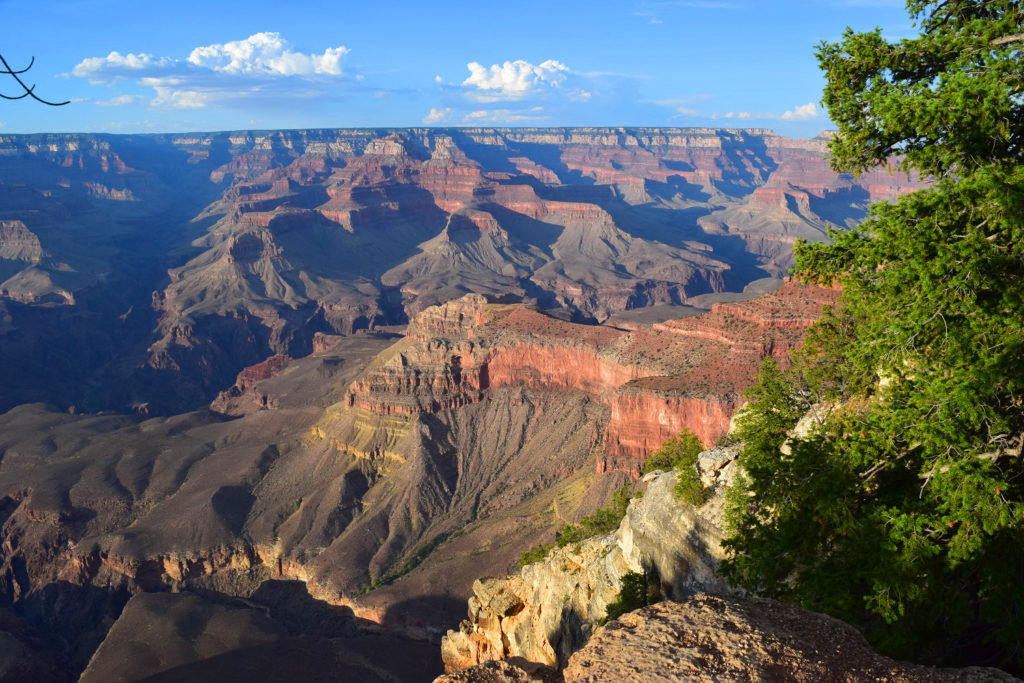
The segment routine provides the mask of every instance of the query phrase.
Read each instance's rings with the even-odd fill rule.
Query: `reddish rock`
[[[669,437],[687,428],[709,445],[725,433],[732,415],[764,356],[771,355],[783,362],[825,305],[835,302],[838,291],[789,283],[771,294],[744,302],[716,304],[710,313],[633,330],[569,323],[519,305],[488,304],[483,296],[474,295],[440,306],[427,308],[410,323],[406,339],[380,356],[375,364],[349,387],[348,404],[381,415],[408,416],[454,408],[479,401],[488,389],[506,387],[585,392],[609,407],[602,455],[597,464],[599,471],[622,470],[636,474],[640,461]]]
[[[235,415],[244,414],[251,407],[258,409],[270,409],[276,407],[272,398],[267,395],[255,391],[255,385],[259,382],[279,374],[292,360],[288,355],[275,355],[261,362],[243,369],[239,374],[234,385],[227,390],[220,393],[210,406],[212,411]]]

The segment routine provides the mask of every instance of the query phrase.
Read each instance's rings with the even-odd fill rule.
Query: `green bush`
[[[579,523],[567,525],[557,532],[555,543],[538,545],[522,553],[520,557],[520,567],[542,560],[553,547],[562,547],[611,532],[618,528],[630,502],[637,492],[632,483],[627,483],[615,492],[609,505],[583,518]]]
[[[600,622],[600,626],[624,614],[657,602],[661,600],[660,580],[656,572],[650,571],[642,573],[631,572],[622,577],[622,587],[616,599],[607,606],[606,615]]]
[[[546,556],[549,551],[555,547],[554,543],[536,545],[528,550],[521,553],[519,562],[519,566],[522,567],[532,563],[542,561]]]
[[[655,451],[648,456],[644,462],[641,473],[646,474],[658,470],[668,470],[679,469],[687,465],[691,466],[696,463],[697,456],[704,450],[704,446],[700,439],[689,430],[685,429],[675,437],[668,439]]]
[[[706,502],[708,498],[708,492],[704,487],[695,468],[691,465],[682,467],[679,471],[677,480],[673,490],[676,497],[694,506],[699,506]]]
[[[678,470],[678,478],[673,491],[678,498],[697,507],[707,501],[707,493],[701,483],[695,467],[699,455],[705,447],[698,437],[688,430],[684,429],[677,436],[666,441],[645,460],[642,470],[644,474],[659,470]]]

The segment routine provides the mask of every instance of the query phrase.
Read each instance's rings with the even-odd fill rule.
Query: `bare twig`
[[[994,39],[989,42],[990,46],[997,46],[1012,43],[1024,41],[1024,33],[1019,33]]]
[[[0,93],[0,98],[8,100],[16,100],[29,97],[43,104],[51,106],[60,106],[68,104],[71,101],[57,102],[52,102],[41,98],[34,93],[35,85],[27,86],[18,75],[28,71],[34,65],[34,58],[33,56],[28,66],[20,70],[15,70],[11,68],[4,57],[0,54],[0,61],[4,68],[0,71],[0,75],[8,75],[12,77],[25,92],[14,96]]]

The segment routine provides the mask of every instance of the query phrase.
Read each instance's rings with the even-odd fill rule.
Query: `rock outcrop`
[[[679,602],[663,602],[628,613],[599,629],[583,649],[573,655],[563,673],[565,683],[651,682],[688,681],[696,682],[777,680],[812,683],[823,682],[886,681],[905,683],[1016,681],[1014,677],[993,668],[939,669],[899,662],[873,652],[860,632],[836,619],[766,599],[701,593]]]
[[[1012,682],[1019,679],[994,668],[943,669],[900,662],[874,652],[860,633],[840,620],[770,600],[736,595],[698,593],[676,602],[664,601],[626,614],[598,629],[589,642],[571,657],[567,666],[560,671],[518,659],[487,662],[438,677],[433,683],[618,683],[645,683],[741,681],[775,681],[852,683],[856,681],[888,681],[894,683]]]
[[[678,475],[673,472],[656,472],[644,478],[647,487],[643,496],[632,501],[617,532],[550,551],[544,561],[528,564],[516,575],[503,579],[489,578],[474,582],[468,617],[457,630],[448,632],[442,644],[442,657],[449,672],[493,660],[517,658],[556,667],[565,667],[571,655],[586,643],[605,616],[609,604],[616,599],[622,586],[622,577],[631,572],[654,572],[660,579],[662,595],[674,600],[698,591],[724,592],[727,586],[714,573],[722,557],[722,509],[725,492],[735,473],[736,447],[706,451],[697,462],[710,492],[709,500],[698,509],[678,499],[672,490]]]

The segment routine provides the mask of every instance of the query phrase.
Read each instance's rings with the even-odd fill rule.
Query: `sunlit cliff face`
[[[586,393],[609,407],[600,468],[637,469],[639,461],[668,438],[687,428],[709,444],[725,433],[742,391],[751,381],[763,356],[772,355],[783,361],[824,306],[835,301],[837,291],[788,283],[770,295],[742,303],[717,304],[709,314],[657,324],[650,328],[633,330],[572,324],[517,305],[492,305],[476,294],[423,312],[411,322],[407,339],[386,353],[349,388],[348,405],[383,415],[407,416],[452,408],[484,399],[489,388],[512,387]]]

